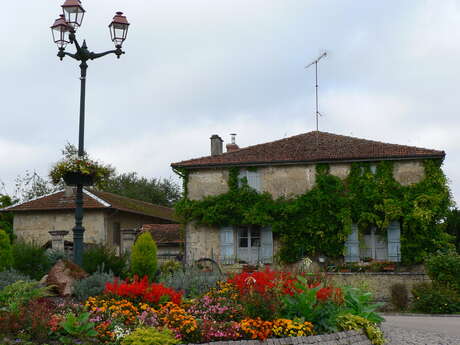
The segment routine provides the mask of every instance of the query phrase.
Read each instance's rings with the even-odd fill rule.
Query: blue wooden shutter
[[[234,249],[234,232],[232,227],[222,227],[220,230],[220,248],[221,252],[220,259],[221,257],[221,262],[225,264],[229,264],[234,263],[235,256]]]
[[[400,223],[397,221],[392,221],[389,226],[387,230],[388,250],[388,260],[394,262],[400,262],[401,260],[400,247],[400,234],[401,236]]]
[[[352,231],[347,240],[345,243],[346,254],[345,255],[345,261],[348,262],[358,262],[359,260],[359,245],[358,228],[356,224],[352,224],[351,229],[352,227]]]
[[[258,171],[248,171],[247,170],[246,175],[248,181],[248,185],[252,188],[259,192],[260,192],[260,175]]]
[[[260,261],[263,263],[272,263],[273,261],[273,236],[271,227],[266,227],[261,229],[261,250]]]

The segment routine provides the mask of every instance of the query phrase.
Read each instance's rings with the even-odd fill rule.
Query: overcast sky
[[[209,136],[219,133],[227,143],[231,132],[237,133],[237,143],[242,147],[314,130],[314,69],[305,70],[304,66],[325,50],[330,54],[320,64],[320,130],[374,140],[445,150],[447,155],[444,166],[456,201],[460,202],[460,94],[460,1],[450,0],[377,1],[361,0],[218,0],[169,0],[165,1],[117,0],[83,0],[82,4],[87,11],[82,27],[77,34],[78,39],[86,38],[89,49],[97,52],[113,48],[107,27],[117,9],[124,11],[132,25],[125,46],[126,54],[119,60],[113,55],[89,63],[87,86],[87,108],[85,146],[90,155],[116,167],[119,172],[135,171],[147,177],[174,177],[169,163],[210,154]],[[66,142],[78,144],[79,70],[77,62],[69,58],[59,61],[49,27],[58,16],[62,0],[2,1],[1,76],[0,179],[11,194],[15,176],[31,169],[45,176],[53,162],[57,161]]]

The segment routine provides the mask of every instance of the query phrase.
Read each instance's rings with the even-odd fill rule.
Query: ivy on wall
[[[370,163],[353,163],[348,177],[344,181],[329,174],[329,165],[321,164],[316,165],[316,184],[310,191],[292,198],[281,198],[274,200],[269,193],[259,193],[249,187],[244,179],[239,183],[238,168],[229,168],[229,191],[223,194],[207,197],[201,200],[191,200],[187,198],[188,172],[184,170],[180,172],[184,180],[184,198],[176,204],[176,212],[184,222],[193,221],[200,225],[215,226],[241,226],[248,225],[271,226],[274,233],[278,235],[281,246],[277,254],[282,262],[294,262],[307,255],[323,254],[331,258],[338,258],[343,255],[345,242],[351,231],[351,224],[356,223],[362,232],[370,226],[375,226],[380,234],[384,235],[389,223],[394,220],[399,220],[402,226],[401,239],[401,252],[403,262],[409,264],[421,262],[426,255],[450,246],[451,237],[445,233],[443,221],[451,204],[450,193],[445,176],[442,171],[440,160],[424,160],[425,177],[421,182],[408,186],[402,186],[393,177],[393,163],[389,161],[379,162],[374,172]]]

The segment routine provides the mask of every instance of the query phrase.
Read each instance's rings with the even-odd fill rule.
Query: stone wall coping
[[[387,316],[391,316],[410,317],[449,317],[460,318],[460,314],[431,314],[411,313],[398,313],[389,312],[385,313],[380,313],[383,317]]]
[[[53,236],[64,236],[68,234],[70,232],[67,230],[52,230],[47,232],[49,233],[49,234]]]
[[[325,274],[330,275],[345,275],[343,276],[352,275],[389,275],[400,276],[398,275],[406,276],[410,275],[419,276],[425,276],[428,274],[421,272],[328,272]]]
[[[184,345],[315,345],[371,345],[370,341],[362,331],[345,331],[336,333],[319,335],[295,337],[275,338],[267,339],[263,341],[257,340],[245,340],[223,341],[212,342],[200,344],[181,344]]]

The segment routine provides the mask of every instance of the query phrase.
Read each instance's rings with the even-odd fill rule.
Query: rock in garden
[[[69,261],[65,260],[59,260],[52,268],[48,274],[46,280],[46,284],[55,286],[60,296],[70,296],[73,291],[73,284],[75,280],[79,280],[84,278],[89,275],[81,268],[77,265]]]

